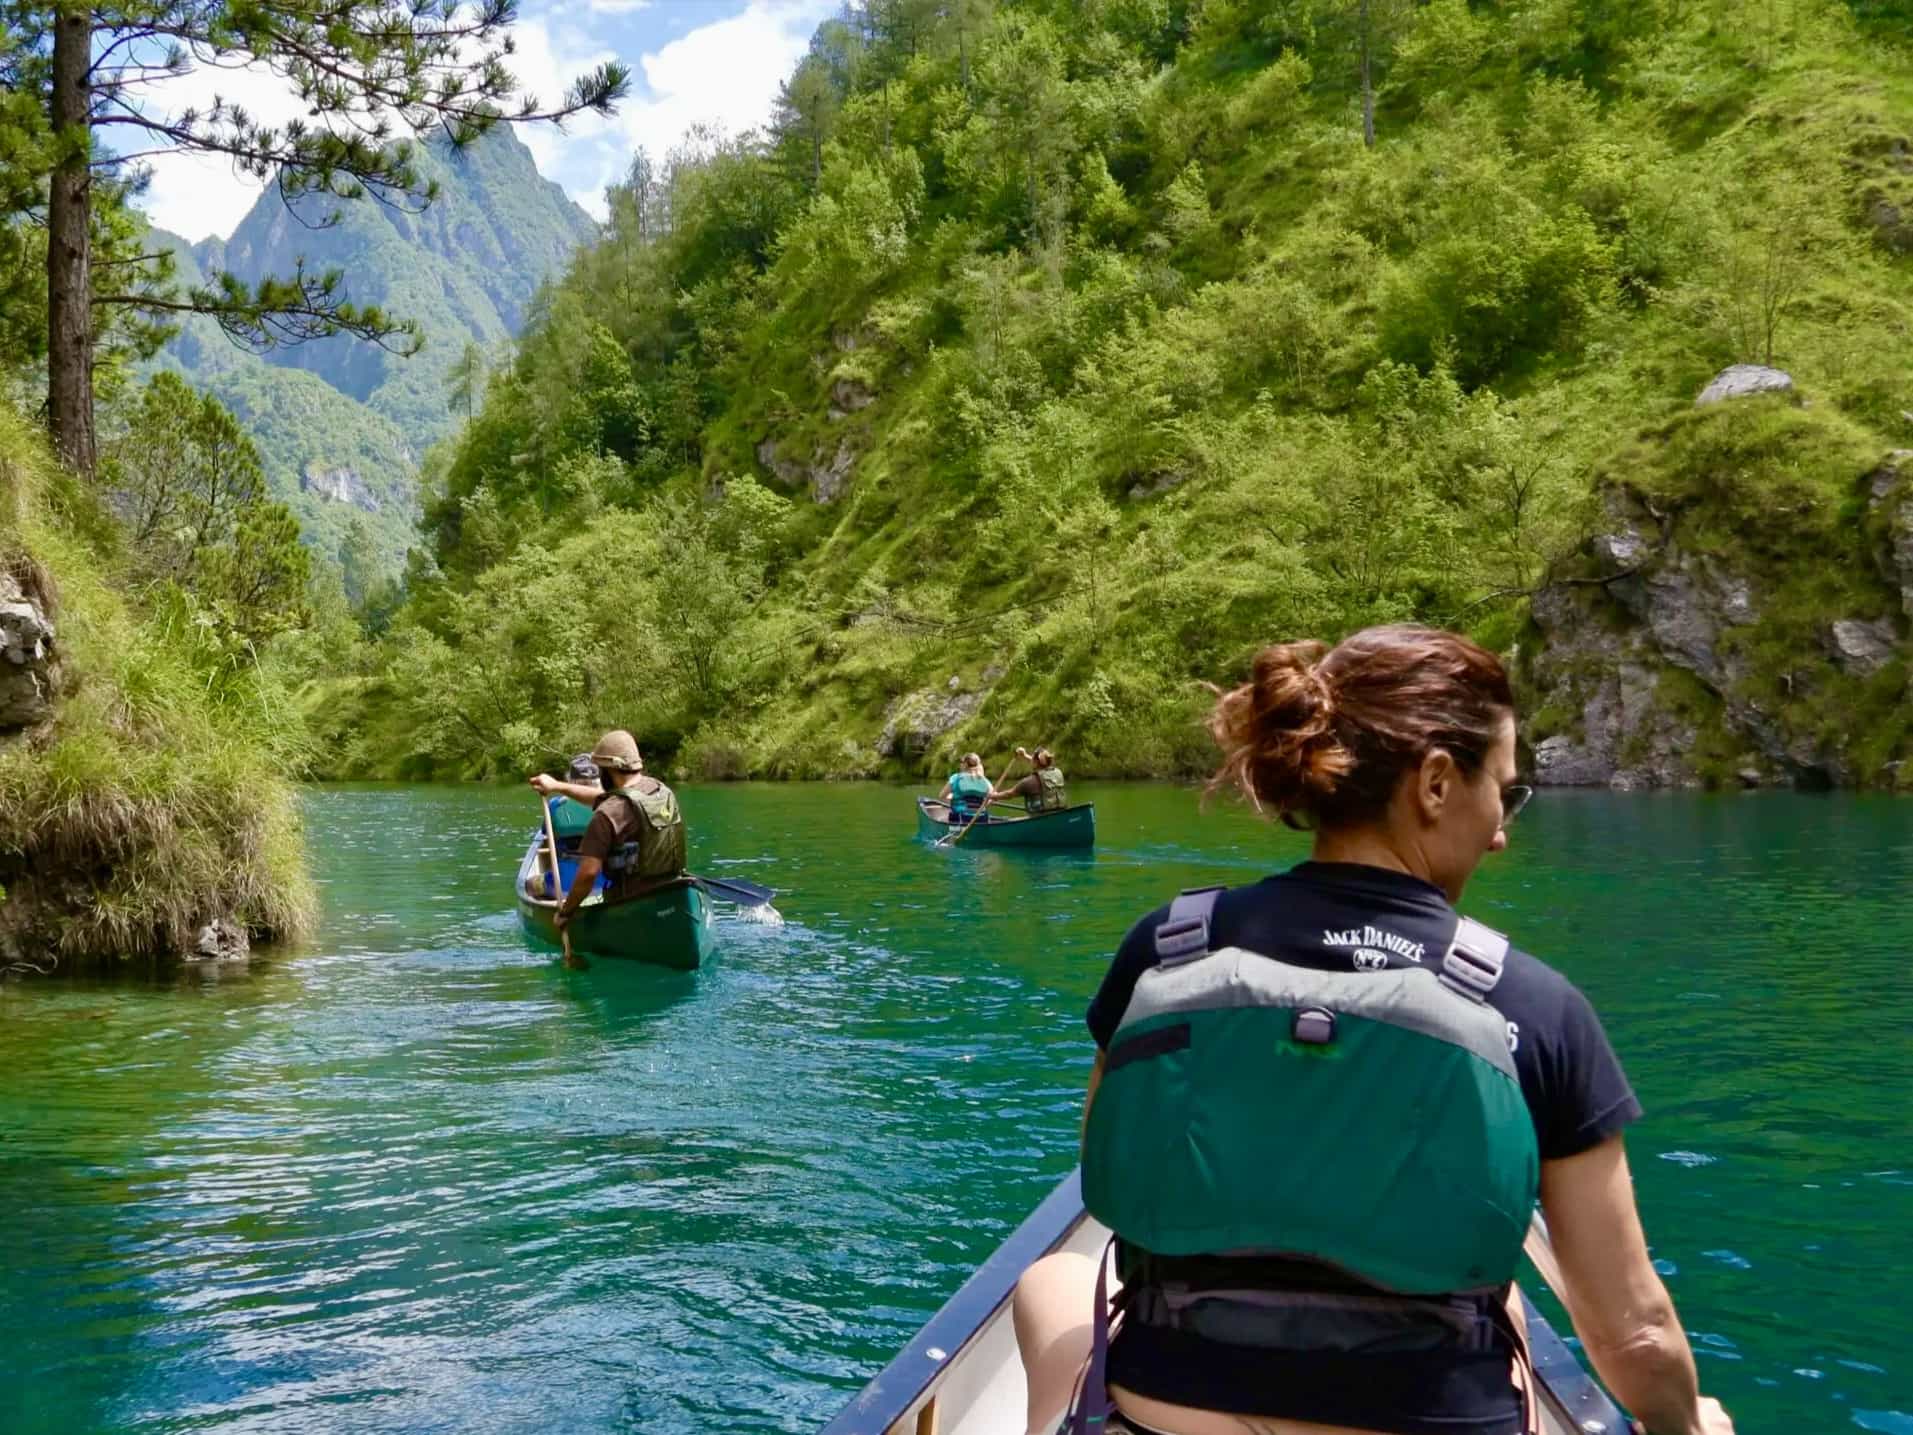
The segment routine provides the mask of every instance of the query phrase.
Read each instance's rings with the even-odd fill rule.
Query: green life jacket
[[[1060,769],[1052,763],[1049,767],[1038,769],[1035,775],[1039,783],[1038,794],[1026,798],[1026,810],[1035,813],[1061,810],[1069,807],[1065,778]]]
[[[681,875],[686,868],[686,832],[677,799],[671,789],[659,782],[650,792],[641,791],[637,783],[608,793],[606,800],[625,799],[638,817],[639,838],[616,847],[608,856],[604,866],[618,888],[654,883]]]
[[[1349,1336],[1322,1298],[1254,1290],[1253,1269],[1328,1266],[1385,1304],[1437,1312],[1443,1298],[1505,1286],[1514,1276],[1538,1191],[1539,1159],[1533,1129],[1510,1053],[1505,1019],[1484,1000],[1499,979],[1508,944],[1500,934],[1462,917],[1439,971],[1419,967],[1347,972],[1311,969],[1235,948],[1209,949],[1214,889],[1180,896],[1155,935],[1159,964],[1142,975],[1110,1045],[1085,1132],[1082,1183],[1086,1208],[1143,1255],[1144,1288],[1131,1316],[1241,1343],[1307,1349],[1374,1334]],[[1413,1318],[1399,1309],[1379,1317],[1399,1322]]]

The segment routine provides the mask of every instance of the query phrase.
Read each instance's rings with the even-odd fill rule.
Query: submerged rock
[[[1738,364],[1724,369],[1709,383],[1696,400],[1697,406],[1765,393],[1779,392],[1792,393],[1795,384],[1787,372],[1762,365]]]
[[[200,929],[192,949],[182,955],[189,961],[219,961],[244,959],[250,955],[250,943],[248,934],[244,927],[223,917],[215,918]]]

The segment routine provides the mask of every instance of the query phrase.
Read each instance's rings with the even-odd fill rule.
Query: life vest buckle
[[[1297,1043],[1309,1045],[1327,1045],[1333,1042],[1336,1030],[1336,1020],[1334,1014],[1325,1008],[1305,1008],[1294,1013],[1292,1024],[1292,1036]]]

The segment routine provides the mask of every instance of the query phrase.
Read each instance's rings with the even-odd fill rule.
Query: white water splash
[[[785,918],[775,907],[768,903],[737,908],[735,919],[741,922],[761,925],[780,926],[785,924]]]

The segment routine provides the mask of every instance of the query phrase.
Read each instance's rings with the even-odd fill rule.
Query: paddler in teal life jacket
[[[592,806],[578,801],[560,791],[555,791],[545,798],[552,820],[554,834],[562,849],[570,852],[587,829],[592,813]],[[593,794],[593,800],[602,795],[601,770],[589,753],[579,753],[570,760],[566,778],[566,785],[582,787]]]
[[[1008,787],[991,792],[992,800],[1023,797],[1026,813],[1035,814],[1065,810],[1069,805],[1065,778],[1048,747],[1039,746],[1033,753],[1019,746],[1015,750],[1018,757],[1033,764],[1034,771]]]
[[[949,806],[951,821],[968,822],[981,812],[992,796],[992,785],[984,771],[983,762],[979,754],[970,752],[961,759],[959,770],[949,776],[939,798]]]
[[[1083,1391],[1065,1429],[1188,1435],[1512,1435],[1537,1428],[1523,1317],[1512,1287],[1536,1194],[1549,1224],[1574,1327],[1595,1370],[1652,1435],[1732,1435],[1732,1420],[1701,1393],[1684,1328],[1647,1252],[1622,1137],[1642,1111],[1588,1001],[1566,978],[1454,909],[1477,863],[1507,845],[1506,829],[1532,792],[1517,783],[1514,701],[1501,661],[1462,636],[1397,625],[1359,632],[1332,650],[1307,641],[1263,649],[1250,682],[1220,697],[1209,722],[1225,758],[1213,785],[1239,786],[1261,810],[1314,833],[1312,860],[1248,886],[1186,893],[1142,919],[1124,940],[1087,1014],[1098,1053],[1089,1078],[1081,1151],[1085,1206],[1115,1232],[1120,1324],[1111,1338],[1098,1298],[1103,1262],[1063,1253],[1037,1262],[1018,1285],[1013,1317],[1029,1381],[1028,1431],[1052,1431],[1081,1374]]]
[[[635,739],[625,730],[604,733],[589,756],[601,773],[597,789],[580,782],[563,782],[540,773],[528,780],[542,796],[560,795],[594,808],[579,844],[579,859],[575,876],[554,918],[562,929],[594,888],[601,873],[607,875],[607,904],[633,897],[684,874],[686,859],[686,830],[675,794],[663,783],[646,775]]]

